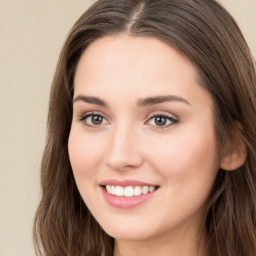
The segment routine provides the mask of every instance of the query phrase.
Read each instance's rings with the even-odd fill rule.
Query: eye
[[[147,123],[153,126],[164,128],[168,127],[173,124],[175,124],[179,121],[177,119],[172,117],[165,114],[156,114],[151,117]]]
[[[84,115],[79,119],[84,122],[85,125],[90,126],[100,126],[108,123],[108,122],[102,115],[98,114],[90,113],[88,113]]]

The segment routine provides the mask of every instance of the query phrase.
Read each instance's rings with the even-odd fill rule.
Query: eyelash
[[[174,118],[174,117],[165,113],[152,113],[145,123],[146,124],[150,124],[150,121],[160,117],[161,118],[167,119],[170,123],[167,125],[159,126],[155,125],[151,125],[155,127],[153,128],[162,129],[166,129],[173,125],[177,124],[179,122],[178,118]],[[83,122],[84,122],[85,125],[92,128],[98,128],[106,124],[102,124],[102,123],[98,125],[88,123],[88,121],[86,121],[87,118],[95,116],[102,118],[102,120],[108,121],[103,115],[97,112],[88,112],[84,114],[78,119]]]

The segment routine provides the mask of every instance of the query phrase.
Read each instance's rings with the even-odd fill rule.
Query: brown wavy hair
[[[103,36],[123,33],[138,37],[147,36],[157,38],[167,43],[189,59],[194,64],[198,71],[201,79],[201,83],[211,95],[215,106],[215,122],[221,149],[227,149],[232,143],[231,138],[239,138],[247,146],[247,158],[243,166],[229,173],[220,169],[210,196],[207,211],[203,224],[207,231],[206,238],[207,249],[206,256],[256,256],[256,75],[254,61],[249,49],[235,21],[230,15],[220,4],[212,0],[99,0],[92,5],[79,19],[70,31],[60,55],[52,85],[48,118],[47,139],[41,166],[41,179],[42,197],[36,213],[34,224],[34,242],[37,255],[54,256],[100,256],[103,251],[106,256],[113,256],[114,239],[106,234],[93,217],[79,194],[73,175],[68,154],[68,140],[72,118],[73,81],[77,65],[82,53],[90,43]]]

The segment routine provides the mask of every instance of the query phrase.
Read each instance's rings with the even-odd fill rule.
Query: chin
[[[110,236],[116,239],[121,240],[143,240],[148,238],[150,234],[150,229],[151,228],[138,225],[138,222],[134,223],[136,224],[124,223],[114,223],[117,225],[113,225],[113,223],[107,225],[103,225],[101,226],[106,233]]]
[[[113,229],[111,230],[105,230],[106,233],[115,239],[120,240],[134,240],[132,241],[139,240],[145,240],[149,238],[149,235],[147,231],[145,231],[141,232],[137,230],[136,232],[135,230],[131,231],[129,229],[129,231],[122,229],[123,230],[117,229]]]

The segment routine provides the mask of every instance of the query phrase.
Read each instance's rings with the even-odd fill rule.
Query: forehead
[[[187,58],[176,51],[176,50],[165,43],[153,37],[136,37],[121,34],[117,35],[99,38],[89,45],[82,55],[79,61],[75,76],[75,80],[74,83],[76,84],[78,79],[87,76],[96,78],[113,75],[125,71],[128,73],[136,75],[139,73],[143,76],[145,71],[152,71],[146,75],[149,76],[151,74],[169,72],[171,75],[172,71],[178,74],[185,72],[195,79],[197,79],[197,74],[196,69],[192,63]],[[186,77],[183,74],[183,79]]]
[[[86,94],[91,96],[110,97],[114,95],[125,98],[130,96],[134,98],[134,93],[139,98],[149,97],[157,95],[176,94],[181,96],[192,95],[199,85],[198,73],[194,65],[184,56],[167,44],[153,37],[135,37],[121,34],[113,36],[103,37],[91,43],[81,56],[77,68],[74,82],[75,96],[79,94]]]

